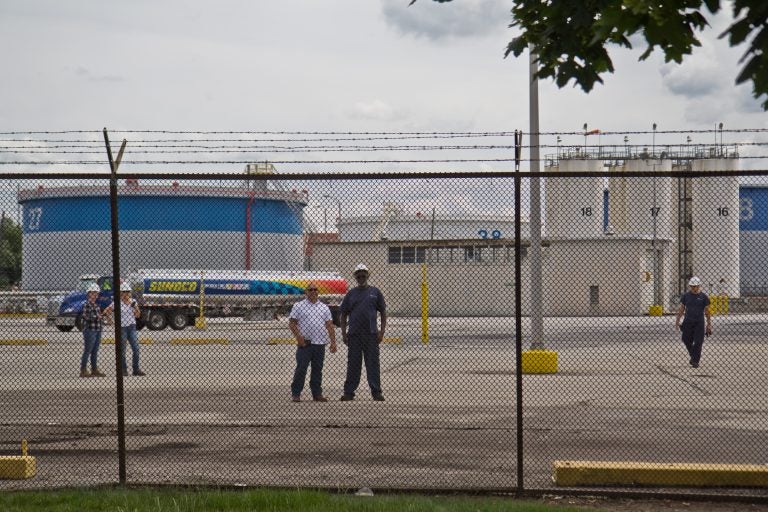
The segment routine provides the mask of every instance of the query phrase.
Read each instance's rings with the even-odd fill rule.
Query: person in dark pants
[[[289,316],[289,327],[297,342],[296,361],[296,368],[291,386],[292,402],[301,402],[301,393],[304,387],[307,370],[311,365],[310,388],[314,401],[321,402],[328,402],[322,392],[322,375],[325,353],[325,346],[330,342],[330,353],[335,353],[337,348],[334,327],[330,310],[327,305],[318,300],[319,292],[317,283],[310,282],[305,289],[306,298],[294,305]]]
[[[709,306],[710,302],[709,297],[701,291],[701,280],[694,276],[689,280],[689,291],[682,295],[676,318],[676,328],[682,332],[682,340],[685,345],[690,357],[690,364],[694,369],[699,367],[704,337],[712,334],[711,318]]]
[[[368,285],[369,270],[365,265],[359,264],[353,272],[358,285],[347,292],[340,307],[340,320],[343,344],[347,345],[347,369],[343,395],[341,401],[352,401],[360,381],[363,359],[365,364],[368,383],[374,401],[384,401],[381,385],[380,368],[380,353],[379,346],[383,339],[387,321],[385,298],[378,288]],[[381,327],[377,328],[377,311],[381,318]]]
[[[84,349],[81,358],[81,364],[80,377],[105,377],[105,374],[99,370],[97,362],[100,343],[102,334],[104,319],[99,305],[97,301],[100,290],[99,285],[94,283],[87,288],[87,300],[84,305],[82,315],[84,326],[83,332],[84,344]],[[91,371],[89,374],[87,366],[90,358]]]

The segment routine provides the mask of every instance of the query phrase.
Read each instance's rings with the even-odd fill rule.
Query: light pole
[[[629,151],[628,147],[629,137],[626,135],[625,134],[623,141],[624,141],[625,151],[625,158],[628,158],[629,156]]]

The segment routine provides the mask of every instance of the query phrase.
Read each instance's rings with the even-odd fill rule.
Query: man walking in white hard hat
[[[698,369],[705,335],[708,336],[712,333],[711,318],[709,306],[710,302],[709,297],[701,291],[701,280],[695,276],[689,280],[689,291],[682,295],[676,318],[676,328],[682,332],[682,340],[685,345],[690,357],[690,366]]]
[[[360,381],[363,358],[365,363],[367,378],[373,400],[384,401],[381,385],[380,368],[380,343],[382,342],[387,322],[385,298],[378,288],[368,285],[369,269],[363,264],[359,264],[353,272],[358,285],[347,292],[340,306],[341,315],[340,320],[342,339],[348,350],[346,379],[344,385],[344,391],[340,401],[352,401]],[[377,319],[377,311],[381,316],[381,324],[379,329]]]

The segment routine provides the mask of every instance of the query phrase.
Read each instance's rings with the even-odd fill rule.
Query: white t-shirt
[[[326,322],[332,320],[332,316],[330,310],[327,305],[319,301],[312,303],[309,300],[305,299],[293,305],[289,318],[297,320],[300,334],[307,340],[311,340],[311,344],[328,344],[330,340],[326,326]]]
[[[121,309],[121,327],[125,327],[136,324],[136,316],[135,318],[132,305],[134,302],[132,299],[131,304],[126,304],[121,301],[119,301]],[[114,302],[109,306],[114,308]]]

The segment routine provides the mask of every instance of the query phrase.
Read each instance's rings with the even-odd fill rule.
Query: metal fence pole
[[[106,127],[103,132],[111,172],[110,177],[110,201],[111,223],[112,258],[113,269],[112,290],[113,302],[115,306],[114,310],[115,340],[116,397],[117,413],[118,456],[119,472],[119,484],[126,485],[126,451],[125,428],[124,395],[124,388],[121,351],[122,344],[121,317],[121,309],[119,305],[120,272],[119,251],[119,234],[117,188],[117,168],[125,146],[124,140],[118,158],[118,162],[114,161]]]
[[[514,179],[514,198],[515,262],[515,355],[516,365],[515,369],[516,381],[516,428],[517,440],[516,444],[517,460],[517,495],[522,496],[524,491],[523,468],[523,446],[522,367],[522,303],[521,280],[521,181],[519,165],[522,146],[522,132],[515,132],[515,151],[516,171]]]

